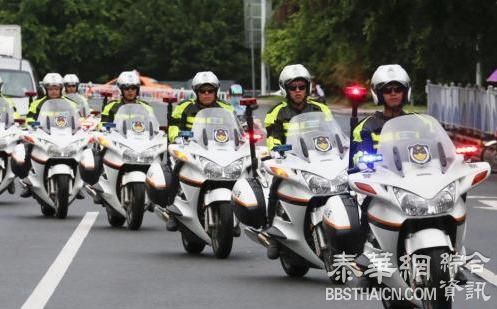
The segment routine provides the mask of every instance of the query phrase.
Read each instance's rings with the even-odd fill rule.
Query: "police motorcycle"
[[[175,164],[182,164],[179,174],[181,193],[176,196],[172,205],[166,206],[167,212],[163,212],[165,220],[169,219],[169,214],[174,215],[178,222],[184,248],[188,253],[200,253],[207,245],[211,245],[216,258],[227,258],[231,252],[233,237],[237,237],[238,222],[234,217],[231,205],[231,191],[236,181],[247,176],[250,168],[255,160],[249,149],[256,146],[243,138],[243,131],[234,114],[222,108],[209,108],[198,111],[191,131],[180,133],[180,143],[170,145],[169,150],[172,160]]]
[[[31,168],[27,173],[27,177],[22,184],[30,186],[34,197],[41,206],[41,211],[44,216],[55,216],[62,219],[67,217],[68,208],[84,185],[77,168],[83,152],[93,141],[93,137],[81,129],[79,112],[63,99],[50,99],[43,104],[36,122],[31,123],[32,129],[21,136],[24,142],[30,144],[31,152]],[[19,144],[13,157],[17,165],[24,165],[25,148]]]
[[[95,159],[91,150],[86,150],[81,165],[82,172],[90,184],[96,182],[93,186],[86,186],[88,192],[93,196],[98,196],[106,210],[109,224],[114,227],[121,227],[126,221],[128,229],[137,230],[141,227],[144,214],[148,205],[145,189],[146,174],[152,164],[159,164],[161,157],[167,150],[167,139],[165,133],[160,131],[157,118],[140,104],[124,104],[116,113],[114,123],[107,123],[105,132],[97,133],[99,144],[105,149],[103,157],[103,171],[97,182],[93,181],[96,165]]]
[[[80,120],[82,128],[86,131],[95,131],[98,127],[99,122],[100,124],[100,118],[96,117],[99,113],[91,110],[91,109],[87,101],[82,98],[80,94],[72,93],[70,94],[65,94],[65,97],[74,102],[78,104],[78,107],[81,118]]]
[[[15,124],[14,111],[10,104],[2,98],[0,98],[0,194],[7,190],[11,194],[15,193],[15,185],[14,183],[15,175],[12,170],[11,163],[12,159],[11,156],[20,140],[20,130],[19,126]]]
[[[364,155],[359,161],[370,166],[361,172],[349,175],[349,183],[352,189],[368,196],[367,216],[368,226],[370,230],[363,254],[356,258],[357,265],[367,274],[368,270],[381,268],[382,261],[377,257],[389,257],[385,269],[389,269],[381,282],[383,286],[403,289],[420,287],[434,289],[436,293],[436,301],[432,298],[421,301],[414,299],[412,305],[422,308],[451,308],[451,301],[445,297],[443,285],[458,277],[458,268],[449,266],[451,256],[465,255],[464,241],[467,215],[465,197],[468,191],[485,180],[491,171],[487,162],[465,163],[463,157],[456,154],[456,149],[442,126],[433,117],[426,115],[405,115],[389,120],[382,129],[376,155]],[[382,301],[386,309],[399,305],[393,301]]]
[[[326,269],[331,280],[335,281],[335,277],[330,275],[334,271],[333,260],[335,255],[342,252],[357,253],[362,249],[358,209],[355,198],[349,194],[347,179],[348,155],[349,141],[331,115],[318,112],[300,114],[292,118],[288,127],[287,145],[274,147],[273,151],[281,153],[268,160],[264,160],[263,166],[268,173],[281,180],[277,193],[279,200],[276,206],[276,214],[271,227],[266,229],[266,202],[257,178],[239,180],[233,188],[232,195],[234,211],[240,221],[247,226],[244,230],[250,239],[267,247],[271,241],[277,241],[279,248],[281,265],[288,276],[297,277],[304,276],[310,268]]]

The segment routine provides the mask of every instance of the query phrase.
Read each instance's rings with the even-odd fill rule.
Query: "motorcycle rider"
[[[357,165],[360,157],[367,153],[369,154],[376,153],[381,130],[386,121],[399,116],[406,114],[403,109],[404,105],[410,101],[411,92],[410,79],[406,71],[398,64],[380,65],[374,73],[371,80],[371,92],[374,102],[379,105],[383,105],[383,111],[378,111],[360,121],[353,130],[353,137],[350,154],[353,155],[354,164]]]
[[[144,107],[151,112],[153,111],[152,107],[146,102],[138,98],[139,94],[140,86],[140,81],[139,77],[137,73],[133,71],[125,71],[120,74],[116,82],[117,87],[121,90],[121,99],[112,101],[107,104],[102,112],[101,117],[101,126],[105,125],[105,123],[114,121],[114,117],[119,108],[123,105],[132,103],[140,104]]]
[[[116,83],[121,92],[121,99],[108,102],[101,114],[101,118],[99,128],[102,129],[106,123],[112,123],[119,108],[125,104],[141,104],[147,110],[152,113],[153,111],[152,107],[146,102],[139,99],[140,81],[138,74],[134,71],[122,71],[118,77]],[[106,148],[104,148],[99,151],[94,151],[94,156],[96,169],[95,172],[100,175],[103,169],[103,158],[105,154]],[[95,203],[99,204],[103,201],[97,196],[94,200]]]
[[[28,113],[26,117],[26,123],[29,124],[36,121],[38,117],[40,111],[43,105],[47,100],[54,99],[61,99],[67,102],[68,104],[76,109],[78,108],[76,103],[66,98],[62,94],[63,84],[63,80],[62,76],[58,73],[47,73],[42,81],[42,85],[45,89],[46,95],[39,99],[34,101],[30,104]],[[26,145],[26,154],[25,158],[26,170],[29,171],[31,167],[31,157],[32,145]],[[31,196],[31,190],[29,186],[24,186],[24,188],[20,195],[21,197],[25,198]]]
[[[220,83],[216,75],[210,71],[197,72],[192,81],[192,86],[195,96],[193,99],[183,101],[175,107],[171,117],[171,123],[168,129],[168,135],[170,143],[175,143],[179,135],[180,131],[191,131],[196,114],[202,109],[220,107],[225,109],[230,112],[234,112],[234,108],[228,103],[218,100],[218,92],[220,87]],[[179,189],[179,172],[183,164],[177,161],[172,172],[169,201],[167,202],[171,204]],[[175,218],[171,217],[172,219],[167,222],[167,230],[172,231],[177,231],[177,222]],[[169,172],[166,166],[165,173]]]
[[[3,81],[1,77],[0,78],[0,99],[1,99],[5,100],[8,104],[8,105],[12,107],[14,112],[14,116],[15,118],[19,118],[19,114],[17,112],[16,106],[14,102],[8,97],[4,96],[3,91],[2,93],[3,87]]]
[[[280,90],[286,99],[272,108],[267,114],[265,118],[265,125],[267,132],[267,144],[268,150],[272,150],[275,146],[285,144],[288,131],[288,125],[292,117],[303,113],[312,112],[322,112],[332,117],[331,110],[324,104],[309,99],[311,82],[311,76],[308,70],[301,64],[286,65],[280,73],[279,82]],[[270,189],[268,202],[266,230],[270,228],[275,215],[277,200],[278,202],[277,189],[281,182],[280,178],[274,177]],[[277,242],[270,240],[267,253],[270,259],[276,259],[279,255],[279,248]]]
[[[366,169],[365,165],[359,162],[359,158],[366,154],[375,154],[377,149],[381,130],[386,122],[391,119],[406,114],[403,110],[403,106],[410,100],[411,90],[410,83],[410,79],[406,71],[398,64],[380,65],[374,73],[371,79],[371,92],[374,102],[379,105],[383,105],[383,111],[378,111],[360,121],[353,130],[353,139],[351,143],[351,148],[350,155],[352,155],[354,164],[361,169]],[[367,221],[366,210],[370,199],[367,198],[361,205],[362,216],[361,219],[361,224],[364,230],[367,231]]]

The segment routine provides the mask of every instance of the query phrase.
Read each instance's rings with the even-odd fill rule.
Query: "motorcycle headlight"
[[[220,166],[214,162],[200,156],[200,160],[202,167],[203,171],[207,178],[214,179],[238,179],[241,175],[243,167],[243,159],[238,160],[225,167]]]
[[[241,176],[243,165],[243,158],[232,163],[226,167],[224,169],[224,174],[225,178],[230,179],[237,179]]]
[[[139,153],[131,149],[126,149],[123,153],[123,160],[130,163],[141,164],[150,164],[154,161],[154,156],[153,152],[146,151],[146,152]]]
[[[347,191],[347,177],[346,173],[343,173],[331,180],[325,178],[309,172],[302,171],[302,174],[309,188],[313,193],[318,194],[335,194]]]
[[[433,199],[425,199],[413,193],[396,187],[393,188],[395,195],[400,204],[401,208],[404,212],[406,214],[410,216],[424,216],[440,214],[448,212],[452,210],[454,206],[455,194],[455,183],[451,183],[437,194]]]
[[[206,176],[207,178],[211,178],[215,179],[222,178],[223,172],[223,168],[219,165],[207,159],[201,157],[200,160],[202,166],[203,172]]]

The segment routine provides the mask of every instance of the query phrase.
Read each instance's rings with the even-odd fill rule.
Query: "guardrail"
[[[457,86],[453,83],[449,85],[445,84],[434,84],[428,81],[426,87],[428,107],[428,113],[444,124],[456,128],[471,130],[476,133],[496,135],[497,127],[497,88],[490,86],[486,89],[470,86],[465,87]]]

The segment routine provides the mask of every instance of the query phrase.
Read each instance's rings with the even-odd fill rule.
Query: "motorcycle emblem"
[[[430,161],[431,157],[428,145],[425,145],[417,144],[408,147],[410,158],[412,162],[419,164],[424,164]]]
[[[328,137],[323,136],[319,136],[313,139],[314,141],[315,149],[322,152],[326,152],[330,150],[331,148],[331,144]]]
[[[55,120],[56,126],[60,128],[63,128],[67,126],[67,117],[61,114],[57,116]]]
[[[228,131],[224,129],[217,129],[215,130],[214,131],[214,138],[216,142],[222,143],[226,143],[229,139]]]
[[[137,133],[143,133],[145,131],[145,127],[142,121],[136,121],[132,123],[132,130]]]

